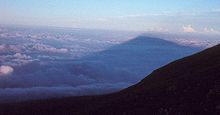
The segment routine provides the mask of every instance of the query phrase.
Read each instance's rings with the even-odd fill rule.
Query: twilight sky
[[[95,28],[104,29],[119,30],[152,31],[158,31],[181,32],[197,32],[216,33],[220,33],[220,0],[0,0],[0,24],[9,24],[30,25],[53,26],[63,27],[84,28]]]

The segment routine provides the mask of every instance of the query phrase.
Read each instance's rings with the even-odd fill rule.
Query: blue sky
[[[200,31],[215,32],[220,30],[220,0],[0,0],[0,16],[1,14],[0,23],[3,24],[10,24],[33,25],[52,26],[86,28],[99,28],[103,29],[124,30],[130,30],[153,31],[184,31],[191,30],[191,32]]]

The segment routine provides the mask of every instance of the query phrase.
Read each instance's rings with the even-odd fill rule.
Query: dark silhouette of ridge
[[[95,96],[85,96],[43,100],[22,102],[20,103],[4,104],[0,105],[0,114],[3,115],[147,115],[159,115],[157,114],[166,115],[192,115],[190,114],[197,115],[220,115],[220,45],[210,48],[199,53],[193,55],[173,62],[165,66],[154,71],[154,72],[137,84],[119,92],[107,95]]]

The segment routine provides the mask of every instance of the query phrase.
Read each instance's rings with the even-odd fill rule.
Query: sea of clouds
[[[152,33],[116,31],[79,29],[54,28],[50,28],[7,26],[0,26],[0,102],[11,102],[32,99],[38,99],[56,97],[85,95],[104,94],[120,90],[138,82],[154,70],[172,61],[194,53],[218,43],[216,36],[206,36],[210,39],[206,39],[200,35],[180,35],[157,33]]]

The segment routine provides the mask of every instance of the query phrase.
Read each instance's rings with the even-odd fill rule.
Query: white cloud
[[[205,33],[220,33],[220,32],[212,28],[209,28],[205,27],[204,30]]]
[[[21,59],[31,59],[31,57],[24,54],[19,53],[15,53],[17,54],[14,54],[14,57]]]
[[[0,65],[0,76],[7,75],[11,74],[14,70],[11,66],[6,65],[2,65],[1,67]]]
[[[21,52],[25,51],[26,47],[25,49],[25,46],[21,45],[12,45],[4,44],[0,44],[0,52],[5,52],[5,53],[9,52],[13,52],[13,53],[17,52]]]
[[[183,32],[192,33],[197,31],[190,25],[186,25],[188,26],[183,26]]]
[[[57,48],[50,46],[42,44],[37,44],[32,47],[35,49],[41,51],[55,53],[64,53],[68,52],[68,49],[64,48]]]
[[[32,57],[25,54],[17,53],[13,55],[13,57],[12,61],[16,63],[18,64],[16,65],[22,65],[30,63],[34,61],[34,59],[32,59]]]
[[[4,63],[3,64],[16,66],[23,65],[30,63],[34,61],[35,61],[37,60],[32,58],[32,57],[25,54],[17,53],[13,54],[15,55],[3,55],[1,56],[0,54],[0,62]]]

